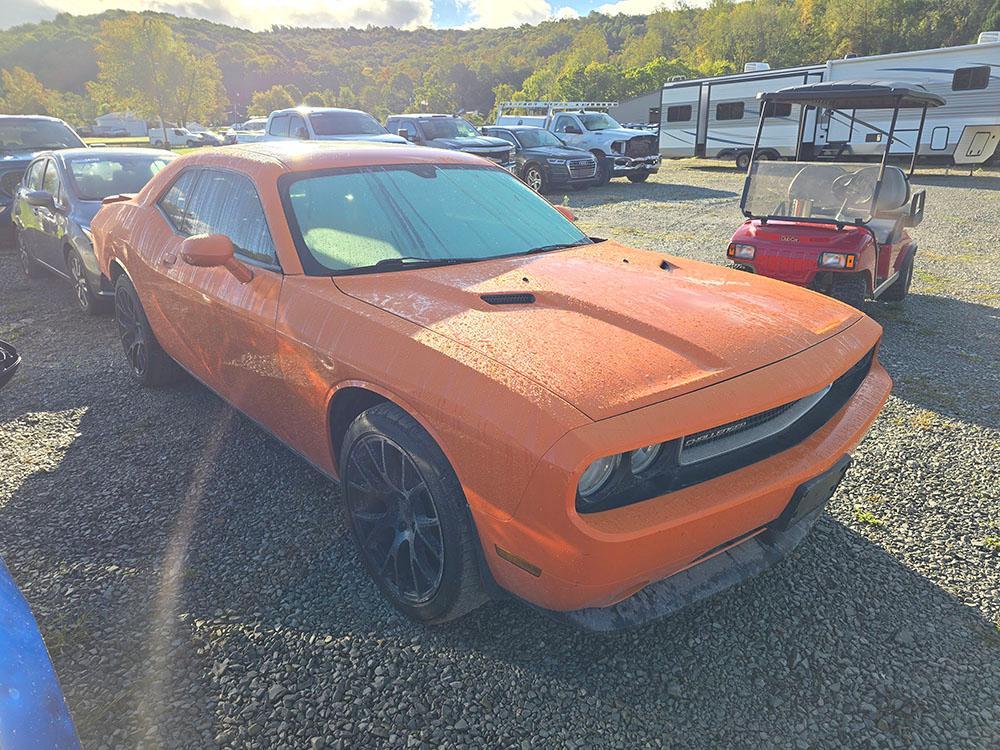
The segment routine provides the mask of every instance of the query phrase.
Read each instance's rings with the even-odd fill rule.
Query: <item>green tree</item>
[[[285,86],[275,85],[264,91],[259,91],[252,94],[249,112],[253,115],[264,116],[273,111],[296,106],[296,101]]]
[[[0,110],[13,114],[32,114],[45,115],[50,113],[50,95],[35,75],[20,67],[15,67],[11,70],[0,70]]]
[[[428,77],[421,84],[414,89],[414,94],[407,111],[412,112],[423,112],[446,113],[455,112],[458,108],[455,96],[455,88],[453,84],[445,83],[437,79]]]

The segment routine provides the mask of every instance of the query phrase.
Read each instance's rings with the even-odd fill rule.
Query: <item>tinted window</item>
[[[286,137],[289,132],[289,115],[278,115],[271,119],[268,131],[270,135]]]
[[[786,102],[773,102],[769,101],[765,102],[763,111],[765,118],[778,117],[788,117],[791,115],[792,105]]]
[[[309,114],[310,122],[317,136],[361,135],[379,135],[388,132],[372,116],[364,112],[342,111],[322,111]]]
[[[404,257],[434,259],[459,257],[481,259],[520,253],[542,245],[590,242],[584,234],[543,199],[509,173],[486,167],[443,167],[432,165],[410,165],[334,171],[323,175],[298,179],[287,188],[293,226],[318,269],[341,270],[370,267],[381,260]]]
[[[160,200],[158,204],[176,230],[187,235],[184,221],[190,195],[198,174],[196,170],[188,170],[181,174],[172,186]]]
[[[138,193],[154,175],[160,171],[173,157],[164,155],[139,156],[129,155],[107,155],[98,150],[98,156],[72,157],[66,160],[68,168],[69,179],[78,197],[86,201],[96,201],[112,195]]]
[[[34,162],[29,169],[25,181],[26,189],[35,191],[41,189],[42,177],[45,164],[45,159]]]
[[[727,120],[738,120],[744,117],[744,102],[731,102],[718,104],[716,110],[716,119],[720,121]]]
[[[565,145],[559,138],[550,132],[539,128],[540,129],[523,130],[518,132],[518,139],[524,148],[534,148],[544,146],[564,147]]]
[[[308,135],[304,119],[300,115],[294,114],[289,117],[288,130],[288,135],[292,137],[301,137],[303,130]]]
[[[420,124],[428,139],[471,137],[480,136],[476,128],[463,119],[455,117],[442,117],[430,119],[420,119]]]
[[[973,90],[985,89],[988,87],[990,72],[990,67],[984,65],[957,69],[953,76],[952,87],[952,91]]]
[[[667,122],[686,122],[691,120],[692,114],[692,105],[678,105],[668,107],[667,112]]]
[[[572,117],[563,115],[556,118],[554,132],[566,132],[567,127],[576,125]]]
[[[513,145],[518,146],[517,141],[510,131],[502,130],[488,130],[487,133],[489,136],[498,138],[504,140]]]
[[[417,137],[417,130],[415,125],[413,122],[404,120],[402,121],[397,120],[395,121],[391,121],[390,132],[397,135],[399,130],[405,131],[408,137]]]
[[[231,240],[237,253],[257,261],[273,264],[277,262],[274,248],[258,195],[251,181],[245,177],[234,173],[211,170],[203,170],[187,208],[183,231],[188,234],[224,234]]]

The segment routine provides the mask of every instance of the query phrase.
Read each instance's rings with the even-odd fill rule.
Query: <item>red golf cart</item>
[[[759,94],[761,117],[739,207],[747,220],[735,233],[726,254],[737,268],[818,290],[858,307],[868,298],[901,301],[909,290],[917,246],[905,230],[921,223],[926,193],[922,190],[911,194],[909,179],[913,172],[928,108],[943,106],[944,100],[917,84],[873,81],[813,83]],[[802,161],[807,109],[814,108],[819,116],[847,120],[855,141],[862,135],[866,144],[882,144],[881,162],[857,163]],[[757,151],[767,112],[773,112],[780,103],[799,107],[798,146],[795,161],[757,161]],[[858,113],[882,109],[879,119],[892,112],[888,130],[859,118]],[[889,164],[889,156],[912,151],[908,172]],[[906,122],[898,128],[901,110]]]

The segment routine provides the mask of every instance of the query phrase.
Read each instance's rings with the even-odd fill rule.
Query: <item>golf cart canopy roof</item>
[[[764,92],[757,95],[762,102],[778,102],[822,107],[839,110],[913,108],[917,109],[938,107],[945,104],[945,99],[926,90],[922,85],[906,82],[867,80],[856,81],[822,82],[784,88],[774,92]]]

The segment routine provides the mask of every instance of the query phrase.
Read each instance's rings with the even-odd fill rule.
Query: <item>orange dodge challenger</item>
[[[643,624],[752,575],[784,556],[805,535],[848,467],[849,453],[864,435],[890,392],[891,380],[875,356],[882,329],[859,311],[827,297],[769,279],[585,236],[564,209],[555,208],[498,166],[461,152],[379,144],[274,142],[207,150],[172,161],[136,196],[110,199],[91,225],[102,270],[114,284],[117,324],[130,367],[141,384],[155,387],[187,371],[341,484],[344,508],[362,560],[385,597],[404,614],[429,624],[453,619],[503,591],[588,629],[606,631]]]

